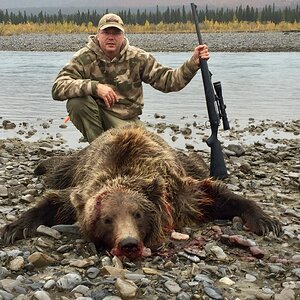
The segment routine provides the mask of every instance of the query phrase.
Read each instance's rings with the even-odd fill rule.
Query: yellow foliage
[[[39,24],[27,22],[29,23],[15,25],[13,24],[6,24],[0,23],[0,35],[10,35],[28,33],[48,33],[52,34],[67,33],[96,33],[98,28],[91,23],[78,25],[72,22],[44,23]],[[262,31],[300,31],[300,23],[295,22],[291,23],[283,22],[276,24],[272,22],[263,23],[259,22],[250,22],[233,20],[234,22],[222,23],[205,19],[200,25],[201,31],[206,32],[226,32],[249,31],[255,32]],[[135,24],[126,26],[126,33],[182,33],[195,32],[195,27],[193,23],[189,21],[186,23],[180,23],[182,22],[168,24],[161,22],[158,24],[153,24],[146,21],[144,25]]]

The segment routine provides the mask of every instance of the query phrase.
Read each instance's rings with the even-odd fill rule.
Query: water
[[[237,119],[242,124],[246,124],[249,118],[260,120],[267,119],[285,121],[300,118],[300,71],[300,52],[274,53],[259,52],[235,53],[225,53],[217,52],[212,54],[208,64],[213,75],[212,80],[222,82],[224,100],[227,106],[227,112],[230,123]],[[51,97],[51,87],[58,72],[71,57],[74,52],[25,52],[1,51],[0,56],[0,69],[1,73],[0,90],[0,117],[11,120],[16,123],[27,122],[39,129],[34,138],[59,132],[70,141],[78,140],[80,135],[70,122],[65,130],[58,127],[63,123],[63,119],[66,115],[65,102],[53,101]],[[165,122],[169,123],[182,124],[194,119],[193,115],[198,115],[197,122],[207,122],[207,113],[200,71],[187,87],[179,92],[165,94],[157,91],[148,85],[144,85],[145,106],[142,121],[157,122],[153,117],[155,113],[166,116]],[[191,53],[180,52],[176,53],[153,53],[157,60],[166,66],[176,67],[190,57]],[[0,129],[0,138],[12,137],[16,131]],[[49,130],[43,130],[40,124],[50,119],[54,119]]]

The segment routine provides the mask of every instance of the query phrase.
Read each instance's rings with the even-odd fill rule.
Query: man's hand
[[[194,50],[194,51],[193,57],[195,64],[199,65],[200,63],[200,59],[207,60],[210,58],[209,52],[208,50],[208,46],[204,44],[205,45],[198,45]]]
[[[111,87],[99,83],[97,86],[97,95],[101,98],[102,98],[108,108],[109,108],[114,105],[114,103],[118,102],[118,97],[117,95]]]

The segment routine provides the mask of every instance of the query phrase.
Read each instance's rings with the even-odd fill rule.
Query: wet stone
[[[207,283],[208,282],[203,282],[203,290],[205,293],[206,294],[213,299],[218,300],[223,300],[224,298],[221,293],[217,288],[212,285]]]
[[[174,294],[176,294],[180,292],[181,290],[181,286],[180,288],[179,284],[172,280],[169,280],[164,283],[165,286],[169,291],[170,292]]]
[[[10,270],[14,271],[18,271],[22,269],[24,267],[25,261],[23,257],[22,256],[18,256],[16,257],[12,260],[10,261],[9,266]]]
[[[127,298],[131,298],[135,297],[138,290],[138,288],[133,281],[126,280],[119,278],[117,278],[116,283],[116,287],[122,297]]]
[[[61,233],[65,233],[78,234],[79,236],[79,230],[78,226],[74,225],[55,225],[50,228],[53,229]]]
[[[237,157],[244,155],[245,153],[245,149],[240,145],[233,144],[229,144],[227,147],[228,150],[234,152],[236,156],[239,156]]]
[[[8,197],[8,190],[6,186],[2,185],[0,185],[0,197]]]
[[[36,291],[34,294],[34,299],[43,300],[51,300],[51,299],[48,293],[44,291]]]
[[[0,298],[1,296],[3,300],[12,300],[14,298],[13,294],[9,293],[2,289],[0,289]]]
[[[73,273],[69,273],[60,278],[56,283],[56,285],[59,289],[66,290],[70,290],[74,288],[74,287],[78,285],[82,282],[82,278],[79,274]]]
[[[43,287],[45,288],[43,289],[49,290],[47,289],[52,289],[55,285],[56,283],[54,279],[51,279],[49,280],[45,283]]]
[[[10,270],[9,272],[8,269],[5,267],[0,266],[0,280],[5,278],[10,274]]]
[[[75,287],[71,292],[72,293],[79,293],[83,295],[84,296],[88,296],[89,292],[90,292],[90,288],[84,285],[79,285]]]
[[[258,279],[256,277],[250,274],[246,274],[245,276],[245,280],[249,282],[254,282]]]
[[[177,295],[176,300],[190,300],[191,298],[191,297],[188,293],[184,292],[181,292]]]
[[[55,259],[54,259],[48,255],[44,253],[39,252],[35,252],[28,257],[28,261],[33,265],[38,268],[50,265],[54,263],[55,263]]]
[[[90,267],[92,268],[88,268],[86,272],[87,276],[92,279],[96,278],[99,274],[100,272],[100,270],[99,269],[95,267]]]
[[[43,234],[50,236],[56,239],[60,239],[61,237],[61,235],[57,230],[49,228],[49,227],[42,225],[41,225],[37,228],[37,232]]]

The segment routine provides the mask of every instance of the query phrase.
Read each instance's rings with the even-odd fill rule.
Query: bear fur
[[[82,235],[100,247],[110,250],[114,255],[132,258],[140,257],[145,246],[154,249],[161,245],[172,230],[179,230],[184,226],[201,223],[215,219],[231,219],[235,216],[240,216],[248,228],[260,236],[272,230],[277,236],[281,230],[280,223],[263,212],[255,202],[233,193],[221,182],[208,177],[208,171],[202,158],[196,154],[188,155],[173,149],[159,136],[140,127],[130,126],[107,131],[85,148],[69,156],[39,164],[35,174],[47,173],[47,182],[51,189],[45,193],[41,202],[21,215],[19,219],[5,226],[0,235],[6,244],[33,234],[39,225],[71,224],[77,221]]]

